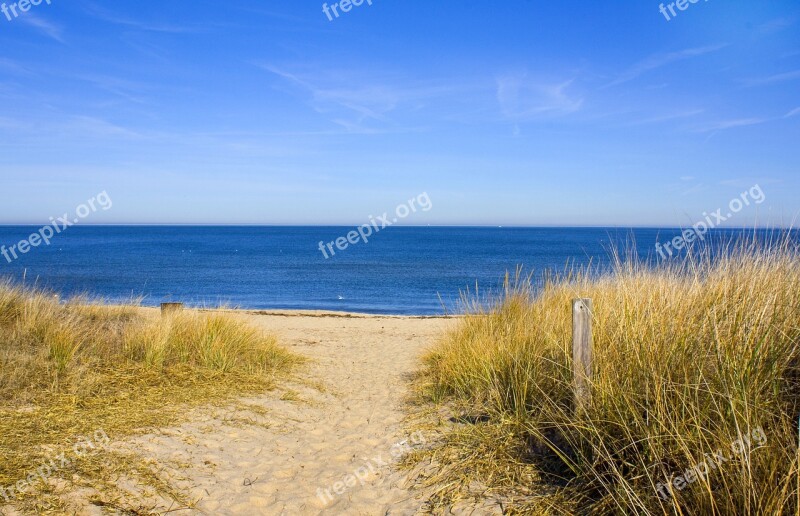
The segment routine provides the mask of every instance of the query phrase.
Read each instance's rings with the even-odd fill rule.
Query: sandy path
[[[269,411],[265,419],[269,426],[229,424],[226,419],[238,416],[234,410],[138,439],[132,444],[137,452],[162,464],[178,461],[182,467],[166,469],[174,473],[176,484],[199,500],[195,514],[290,515],[323,514],[403,515],[416,513],[422,503],[400,485],[403,476],[392,468],[393,456],[425,437],[419,434],[410,436],[403,433],[403,398],[407,390],[407,376],[416,369],[421,351],[431,344],[449,323],[448,319],[430,319],[360,316],[301,315],[289,313],[283,315],[241,314],[252,323],[278,334],[283,345],[313,359],[297,381],[285,386],[296,392],[287,394],[285,389],[246,401]],[[407,445],[393,446],[407,440]]]

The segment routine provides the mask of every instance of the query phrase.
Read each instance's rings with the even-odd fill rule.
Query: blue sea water
[[[382,231],[326,259],[319,249],[319,241],[329,242],[346,235],[353,227],[193,226],[74,226],[55,236],[49,246],[39,245],[10,263],[0,255],[0,275],[59,292],[64,296],[86,294],[113,302],[143,297],[145,306],[167,301],[178,301],[197,306],[228,306],[257,309],[319,309],[371,313],[427,315],[458,311],[460,293],[466,289],[498,290],[505,273],[521,267],[536,278],[545,270],[563,271],[568,264],[579,266],[591,263],[600,267],[608,263],[611,247],[635,248],[641,256],[655,256],[655,241],[664,242],[681,233],[679,229],[438,227],[388,227]],[[39,229],[31,226],[0,226],[0,245],[10,247]]]

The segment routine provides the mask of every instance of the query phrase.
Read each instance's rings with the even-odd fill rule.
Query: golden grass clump
[[[132,306],[110,306],[90,304],[78,299],[62,303],[50,295],[0,283],[0,456],[0,487],[12,485],[49,458],[46,449],[68,444],[78,435],[90,435],[101,429],[113,440],[135,433],[175,423],[193,406],[222,402],[238,395],[262,391],[273,387],[277,377],[289,371],[300,359],[279,346],[275,337],[250,326],[232,316],[186,310],[162,317],[155,311]],[[34,497],[34,493],[18,496],[21,504]],[[48,507],[35,499],[37,511]],[[121,470],[119,466],[107,465],[111,470]]]
[[[797,422],[800,406],[800,255],[789,239],[764,244],[752,239],[653,267],[636,260],[617,260],[613,272],[601,276],[582,273],[547,281],[535,292],[528,281],[508,286],[502,300],[491,309],[476,308],[426,356],[420,391],[428,401],[445,402],[488,417],[488,422],[457,426],[445,444],[430,453],[448,465],[437,480],[449,477],[451,489],[438,492],[443,504],[465,494],[460,487],[476,480],[513,497],[508,510],[521,513],[664,514],[794,514],[799,510]],[[572,388],[571,299],[584,296],[593,300],[594,368],[591,405],[585,413],[575,413]]]

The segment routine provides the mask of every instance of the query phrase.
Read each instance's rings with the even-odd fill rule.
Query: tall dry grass
[[[0,456],[0,486],[9,486],[22,479],[45,458],[45,447],[65,444],[74,436],[91,434],[101,428],[113,439],[176,422],[193,406],[226,401],[236,396],[268,389],[300,359],[278,345],[275,337],[251,327],[230,315],[184,311],[163,318],[154,310],[146,310],[133,306],[109,306],[89,304],[83,298],[61,303],[50,294],[22,289],[0,282]],[[32,502],[37,510],[50,507],[39,499]]]
[[[487,416],[488,422],[456,426],[443,446],[428,453],[446,466],[438,479],[450,487],[439,491],[440,502],[449,502],[464,494],[464,486],[477,481],[510,497],[509,512],[576,514],[798,514],[798,416],[800,412],[800,260],[797,248],[788,239],[764,245],[752,240],[652,268],[634,260],[617,262],[614,272],[598,278],[583,273],[549,281],[535,293],[527,281],[508,287],[501,301],[492,310],[477,308],[426,357],[421,391],[428,400],[456,405],[462,410]],[[592,403],[585,414],[575,412],[572,393],[571,346],[571,299],[586,296],[593,300],[594,369]],[[725,460],[708,461],[720,449]]]

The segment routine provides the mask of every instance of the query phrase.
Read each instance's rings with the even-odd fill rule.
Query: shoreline
[[[183,310],[210,313],[224,313],[237,315],[258,316],[289,317],[330,318],[359,319],[385,319],[408,320],[448,320],[462,318],[465,314],[442,315],[394,314],[378,314],[348,311],[339,311],[319,309],[260,309],[238,308],[206,308],[185,306]],[[155,306],[113,303],[104,306],[115,307],[130,307],[142,310],[159,312],[160,308]]]
[[[214,309],[194,308],[188,307],[187,309],[205,312],[226,312],[250,315],[265,316],[288,317],[305,317],[363,319],[382,319],[416,320],[457,319],[464,316],[463,314],[453,315],[419,315],[389,314],[377,314],[347,311],[337,311],[318,309],[275,309],[271,310],[249,309]]]

